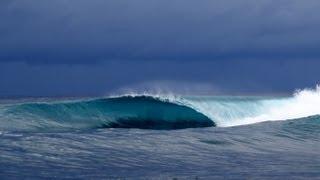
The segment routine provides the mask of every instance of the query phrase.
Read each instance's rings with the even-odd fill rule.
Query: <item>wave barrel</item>
[[[112,99],[109,100],[113,106],[112,107],[112,112],[122,111],[118,115],[114,114],[116,120],[104,126],[115,128],[130,128],[153,129],[180,129],[187,128],[206,127],[215,126],[214,122],[206,116],[189,107],[172,103],[171,102],[161,101],[152,97],[124,97]]]
[[[49,132],[73,130],[79,130],[103,128],[129,128],[152,129],[164,130],[190,128],[205,127],[215,126],[215,124],[211,119],[197,111],[189,107],[150,96],[124,96],[120,97],[104,98],[90,100],[85,100],[66,102],[45,103],[41,102],[18,104],[9,106],[1,110],[0,130],[5,131],[24,131]]]

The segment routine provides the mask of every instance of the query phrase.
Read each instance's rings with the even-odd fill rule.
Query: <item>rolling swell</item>
[[[121,96],[123,97],[103,98],[99,99],[65,102],[43,103],[43,102],[19,104],[6,106],[1,108],[0,117],[0,126],[1,130],[8,131],[64,131],[70,129],[80,130],[83,129],[108,128],[130,128],[153,129],[177,129],[215,126],[215,123],[206,116],[195,110],[189,107],[150,96]]]

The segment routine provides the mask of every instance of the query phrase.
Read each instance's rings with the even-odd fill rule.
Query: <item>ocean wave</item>
[[[92,99],[86,99],[62,101],[39,101],[37,102],[5,104],[0,106],[0,131],[62,131],[71,129],[80,130],[85,129],[108,128],[130,128],[153,129],[177,129],[218,126],[225,127],[251,124],[266,121],[273,121],[299,119],[317,115],[320,115],[320,87],[318,86],[314,89],[306,89],[295,92],[293,96],[289,97],[234,97],[226,96],[222,97],[206,96],[192,96],[184,97],[173,95],[131,94]]]
[[[157,97],[147,96],[129,96],[124,96],[88,100],[59,102],[48,103],[42,102],[26,103],[7,106],[2,108],[0,126],[2,130],[25,131],[61,131],[69,129],[84,129],[107,128],[130,128],[153,129],[177,129],[215,126],[214,122],[209,119],[208,117],[189,107],[177,103],[173,103],[167,99],[161,99]]]

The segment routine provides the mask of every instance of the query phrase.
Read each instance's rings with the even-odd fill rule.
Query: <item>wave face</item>
[[[102,128],[129,128],[152,129],[177,129],[218,126],[223,127],[243,125],[268,121],[289,120],[303,118],[320,114],[320,88],[318,85],[315,89],[307,89],[298,91],[291,97],[205,97],[198,96],[188,97],[163,96],[141,95],[131,95],[87,100],[50,102],[46,101],[39,102],[7,103],[0,103],[0,131],[62,131],[72,129],[76,130]]]
[[[22,104],[5,106],[1,108],[0,125],[1,129],[7,131],[45,131],[49,130],[54,131],[73,129],[111,128],[130,128],[153,129],[177,129],[215,126],[214,122],[204,115],[189,107],[183,105],[172,103],[167,100],[162,100],[155,97],[139,96],[135,97],[131,96],[118,97],[90,100],[84,100],[75,102],[33,103],[26,103]]]

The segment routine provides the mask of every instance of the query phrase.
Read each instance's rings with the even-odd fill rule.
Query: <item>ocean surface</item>
[[[214,179],[320,179],[320,88],[307,89],[299,91],[288,97],[256,97],[234,96],[193,96],[134,94],[96,98],[62,99],[38,99],[0,100],[0,179],[42,179],[46,178],[63,179]]]

